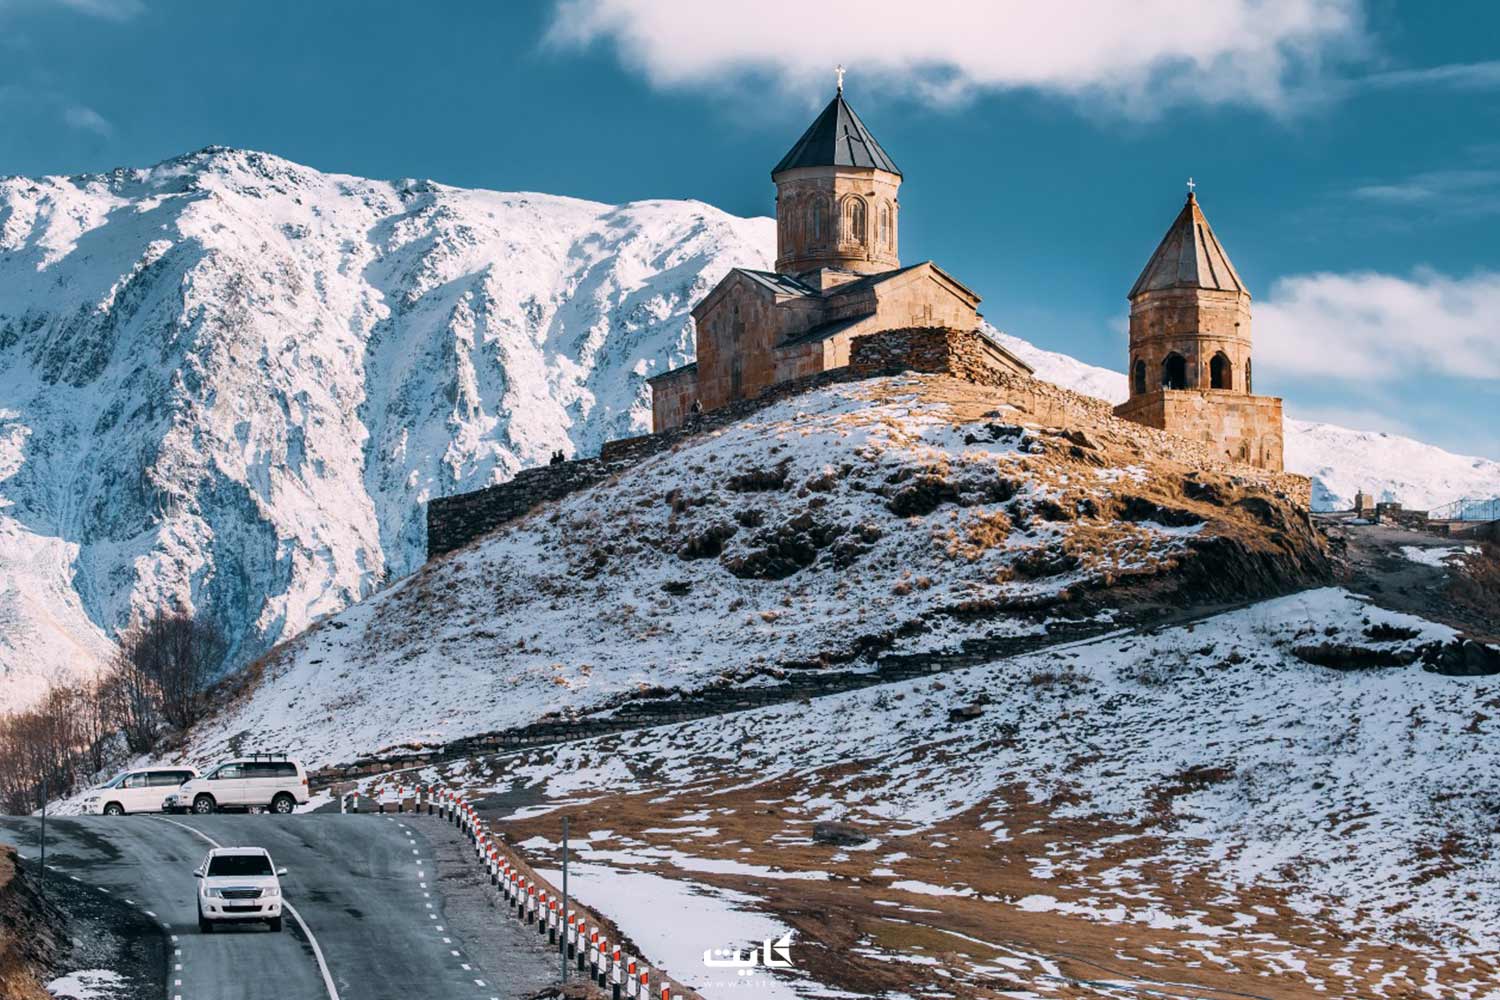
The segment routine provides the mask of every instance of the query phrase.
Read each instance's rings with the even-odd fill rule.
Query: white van
[[[117,816],[129,813],[162,812],[166,797],[181,785],[197,776],[197,771],[189,766],[136,769],[124,772],[106,784],[88,794],[82,802],[82,812],[86,814]]]
[[[206,814],[228,809],[244,809],[265,808],[277,814],[291,814],[297,805],[307,803],[310,798],[308,781],[304,767],[299,761],[278,755],[255,755],[229,761],[185,783],[168,797],[165,803],[166,811]]]

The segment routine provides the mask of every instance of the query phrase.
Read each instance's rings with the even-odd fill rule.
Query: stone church
[[[902,268],[898,255],[900,170],[845,100],[841,85],[834,98],[770,173],[776,188],[777,254],[774,272],[735,267],[695,308],[697,361],[651,378],[654,432],[681,426],[695,409],[706,411],[759,395],[773,385],[849,366],[853,342],[876,332],[911,329],[956,331],[965,335],[967,349],[981,354],[984,366],[1029,375],[1030,366],[979,332],[978,295],[929,260]]]
[[[1114,409],[1117,416],[1197,440],[1221,451],[1224,457],[1274,471],[1283,470],[1282,399],[1253,394],[1249,293],[1190,190],[1185,204],[1129,292],[1129,399]]]
[[[833,99],[770,173],[776,188],[777,255],[774,272],[735,267],[694,309],[697,361],[651,378],[654,432],[680,427],[694,414],[758,396],[775,385],[851,366],[851,356],[878,339],[894,343],[938,335],[970,358],[972,370],[1032,374],[1031,367],[980,332],[979,296],[929,260],[902,268],[898,255],[900,170],[844,98],[842,83]],[[1284,460],[1281,399],[1251,394],[1250,295],[1191,193],[1130,292],[1129,400],[1115,408],[1116,416],[1201,441],[1227,459],[1280,471]]]

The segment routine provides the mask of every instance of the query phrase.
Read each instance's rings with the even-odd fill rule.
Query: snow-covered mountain
[[[384,182],[327,174],[255,152],[211,148],[146,169],[88,176],[0,179],[0,707],[27,701],[52,677],[88,671],[110,650],[109,636],[141,609],[175,601],[210,611],[225,625],[243,659],[416,567],[425,549],[424,500],[501,480],[561,448],[573,454],[645,428],[650,413],[643,378],[692,357],[689,309],[732,264],[767,265],[774,235],[768,219],[739,219],[694,202],[644,202],[619,207],[554,196],[461,190],[425,181]]]
[[[733,265],[768,267],[775,249],[772,220],[737,218],[697,202],[655,201],[613,206],[553,196],[455,189],[428,181],[377,181],[324,173],[261,153],[213,147],[148,168],[85,176],[0,179],[0,708],[30,701],[51,678],[88,673],[110,654],[112,634],[143,609],[173,602],[209,612],[224,625],[241,661],[412,570],[424,557],[423,501],[498,481],[561,450],[588,455],[607,439],[645,431],[650,421],[644,378],[692,358],[691,306]],[[1348,443],[1367,436],[1318,425],[1293,425],[1289,450],[1299,471],[1319,471],[1327,496],[1346,499],[1359,484],[1409,498],[1430,477],[1434,495],[1459,482],[1500,488],[1500,465],[1479,466],[1431,448],[1399,484],[1377,450]],[[1119,396],[1124,376],[1006,338],[1048,378],[1096,395]]]

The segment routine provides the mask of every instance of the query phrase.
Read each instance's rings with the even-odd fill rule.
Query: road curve
[[[469,941],[447,922],[435,863],[423,823],[368,815],[313,814],[284,817],[261,815],[83,817],[48,821],[50,877],[68,877],[125,901],[156,919],[170,938],[166,996],[171,1000],[400,1000],[423,997],[484,1000],[514,997],[537,988],[535,982],[498,982],[477,969],[495,964],[468,959]],[[286,899],[300,920],[288,913],[285,933],[273,934],[257,923],[199,934],[196,919],[196,882],[190,874],[212,845],[264,847],[288,874],[282,881]],[[16,845],[27,858],[37,858],[39,823],[33,819],[0,818],[0,840]],[[474,947],[494,947],[478,940]]]

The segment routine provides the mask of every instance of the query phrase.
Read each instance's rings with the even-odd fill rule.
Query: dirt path
[[[1500,579],[1500,549],[1491,544],[1462,539],[1452,539],[1390,525],[1356,523],[1350,515],[1320,515],[1316,518],[1336,548],[1343,547],[1342,584],[1369,597],[1379,606],[1447,624],[1480,641],[1500,641],[1500,594],[1492,590]],[[1438,563],[1442,550],[1468,550],[1463,557],[1446,560],[1446,564],[1432,564],[1411,557],[1419,550]]]

